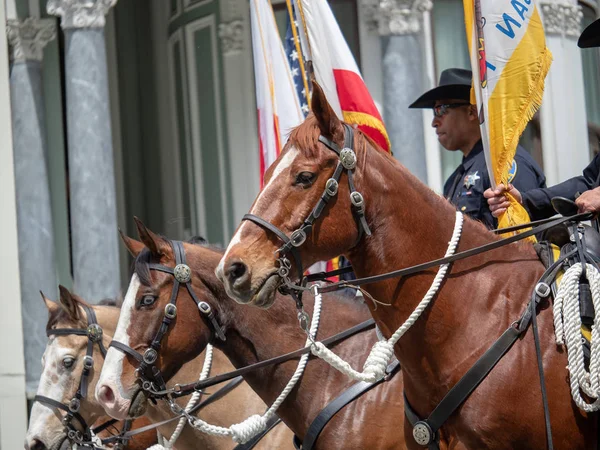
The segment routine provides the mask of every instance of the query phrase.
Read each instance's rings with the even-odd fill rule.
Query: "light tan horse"
[[[68,405],[79,386],[88,340],[86,336],[50,336],[43,360],[43,372],[38,389],[38,395],[43,395]],[[44,297],[49,313],[48,328],[87,328],[87,320],[84,307],[91,307],[103,332],[103,343],[107,349],[116,328],[120,311],[119,307],[104,305],[90,305],[61,286],[60,305]],[[36,450],[57,449],[66,438],[62,421],[64,413],[36,401],[33,407],[25,443],[25,449]],[[224,397],[202,409],[198,415],[212,421],[224,421],[235,420],[264,410],[265,406],[261,399],[243,382]],[[94,392],[104,360],[96,344],[93,355],[94,365],[89,378],[88,397],[82,400],[79,413],[88,424],[103,422],[105,412],[95,399]],[[186,424],[175,445],[176,449],[231,449],[235,445],[228,439],[209,436],[195,431]],[[292,448],[292,432],[281,423],[255,448],[270,449],[281,449]],[[187,383],[198,379],[204,363],[204,353],[183,366],[172,379],[172,383]],[[146,414],[149,419],[141,417],[141,426],[166,420],[174,416],[166,404],[161,402],[156,406],[149,405]],[[145,449],[156,442],[156,431],[154,430],[135,436],[129,443],[128,449]],[[224,372],[234,369],[221,352],[214,350],[211,374]],[[161,434],[169,439],[177,425],[176,421],[158,428]],[[180,406],[185,406],[188,401],[188,397],[177,400]],[[220,387],[215,386],[207,391],[214,392]],[[72,422],[79,429],[77,421]]]

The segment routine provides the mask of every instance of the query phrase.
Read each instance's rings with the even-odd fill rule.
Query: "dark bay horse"
[[[44,370],[37,393],[68,405],[80,384],[83,362],[87,346],[87,337],[71,334],[63,336],[51,335],[43,360]],[[49,314],[48,328],[69,329],[87,329],[86,308],[91,308],[102,331],[104,345],[107,349],[117,325],[120,309],[113,305],[90,305],[61,286],[59,304],[44,298]],[[62,419],[65,413],[49,407],[45,403],[36,402],[33,407],[24,447],[29,450],[56,450],[65,437]],[[80,414],[87,424],[101,425],[109,420],[102,407],[96,400],[94,393],[104,360],[97,346],[93,353],[94,367],[89,378],[88,396],[81,400]],[[260,401],[254,392],[245,384],[241,384],[222,399],[202,409],[202,416],[214,420],[221,418],[235,405]],[[226,450],[234,447],[229,439],[206,435],[194,430],[186,424],[175,444],[179,450],[200,448]],[[164,421],[174,416],[167,404],[161,403],[147,408],[146,415],[133,421],[133,429]],[[204,366],[204,353],[184,364],[171,381],[175,383],[185,383],[197,379]],[[131,438],[126,448],[130,450],[144,450],[157,442],[156,428]],[[256,448],[276,448],[278,443],[291,443],[292,433],[281,426],[265,442],[268,446]],[[232,369],[231,363],[220,351],[213,351],[212,371],[218,373]],[[177,425],[177,420],[157,428],[167,439],[171,437]],[[108,437],[121,429],[123,422],[119,422],[100,437]],[[190,397],[183,397],[177,402],[184,407]],[[73,425],[79,428],[79,424],[74,420]]]
[[[353,175],[354,185],[364,198],[364,216],[372,235],[359,234],[359,226],[353,215],[347,172],[342,173],[337,194],[330,199],[305,242],[299,247],[302,266],[344,254],[350,259],[357,277],[377,275],[443,257],[452,234],[456,211],[452,205],[424,185],[391,156],[378,150],[373,142],[356,129],[351,145],[343,145],[348,131],[333,112],[320,88],[315,85],[312,102],[312,115],[293,131],[281,155],[265,174],[266,184],[249,211],[289,236],[301,227],[319,200],[340,159],[320,137],[333,142],[340,148],[353,146],[357,160]],[[433,301],[412,327],[395,345],[394,350],[402,365],[406,396],[420,417],[424,419],[473,364],[510,325],[521,316],[544,269],[530,244],[517,243],[455,262]],[[440,430],[442,444],[449,444],[452,448],[537,449],[546,447],[544,417],[533,337],[530,328]],[[282,280],[278,273],[278,250],[283,244],[273,229],[252,221],[244,221],[238,228],[217,270],[217,275],[224,283],[228,294],[239,302],[267,308],[275,302]],[[596,417],[579,410],[571,399],[565,352],[555,344],[552,312],[544,302],[538,317],[555,449],[596,448]],[[366,285],[366,290],[377,300],[390,306],[368,302],[372,314],[384,335],[389,338],[410,315],[429,287],[437,270],[432,269],[409,276]],[[498,240],[481,224],[465,217],[458,252]],[[293,275],[297,263],[291,258]]]
[[[184,243],[185,257],[192,273],[191,285],[197,299],[209,304],[227,339],[223,341],[212,335],[211,327],[199,318],[198,308],[186,288],[178,290],[176,323],[171,325],[161,345],[158,362],[161,371],[169,376],[182,363],[202,351],[209,341],[228,356],[235,367],[242,367],[304,347],[306,336],[299,328],[296,313],[282,300],[267,313],[241,306],[229,298],[214,272],[224,252],[213,247]],[[124,237],[128,250],[136,257],[135,271],[127,295],[115,338],[144,353],[163,318],[165,307],[171,298],[174,276],[157,270],[149,270],[149,263],[175,267],[172,245],[163,238],[154,234],[138,222],[138,231],[142,242]],[[378,385],[340,411],[326,427],[316,443],[317,449],[401,449],[405,447],[401,373],[388,382]],[[315,416],[332,400],[354,383],[320,360],[309,361],[301,379],[276,412],[298,436],[303,437]],[[126,414],[139,387],[135,377],[136,361],[110,348],[96,395],[111,415],[121,417]],[[318,337],[326,338],[369,318],[368,309],[351,296],[335,294],[327,296]],[[298,363],[298,358],[281,364],[268,367],[243,375],[247,382],[268,405],[272,404],[292,375]],[[367,356],[365,350],[377,340],[375,332],[370,330],[351,337],[335,345],[335,350],[356,364],[362,364]],[[232,423],[230,418],[223,418],[218,425],[228,426]],[[312,299],[306,298],[307,309],[312,312]]]

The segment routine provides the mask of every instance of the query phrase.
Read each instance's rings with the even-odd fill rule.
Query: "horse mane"
[[[310,156],[315,156],[314,152],[319,151],[318,144],[321,131],[316,117],[311,113],[306,120],[292,130],[289,135],[289,141],[293,141],[298,148],[306,152]],[[369,136],[358,128],[351,124],[346,124],[355,128],[355,148],[356,152],[366,152],[367,146],[371,146],[381,154],[391,156],[385,151]],[[343,135],[343,129],[339,129],[341,130],[333,136],[333,141],[338,141],[342,139]]]

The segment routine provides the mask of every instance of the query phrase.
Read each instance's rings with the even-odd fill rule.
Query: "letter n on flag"
[[[473,74],[473,91],[478,109],[486,162],[492,184],[507,184],[508,176],[521,134],[541,104],[546,76],[552,61],[552,54],[546,46],[543,25],[534,0],[463,0],[467,38]],[[509,196],[511,205],[499,220],[499,228],[530,222],[527,211],[513,198]]]

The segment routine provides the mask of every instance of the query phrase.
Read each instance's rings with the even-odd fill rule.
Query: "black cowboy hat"
[[[439,82],[437,87],[426,92],[410,105],[409,108],[433,108],[436,101],[447,99],[460,99],[469,102],[470,96],[472,73],[470,70],[455,68],[445,69],[441,74]]]
[[[580,36],[578,42],[578,46],[581,48],[585,48],[596,47],[600,46],[600,18],[595,21],[588,26],[587,26]]]

